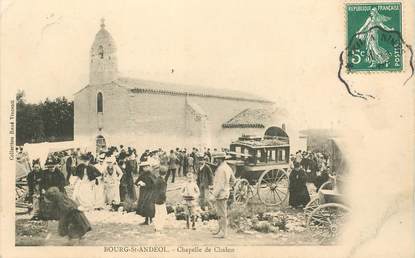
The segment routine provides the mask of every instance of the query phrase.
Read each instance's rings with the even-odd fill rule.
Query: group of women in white
[[[97,210],[102,209],[107,205],[116,204],[120,204],[120,181],[123,174],[122,169],[118,166],[114,156],[106,157],[104,155],[99,156],[98,163],[94,165],[89,164],[89,159],[82,160],[78,165],[74,174],[72,174],[69,180],[70,184],[73,189],[72,199],[80,204],[79,209],[84,211],[96,209]]]

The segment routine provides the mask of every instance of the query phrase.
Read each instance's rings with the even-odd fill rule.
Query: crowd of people
[[[317,192],[323,184],[329,180],[330,176],[329,169],[330,171],[330,156],[324,153],[299,150],[290,156],[290,165],[291,171],[289,177],[289,206],[296,208],[304,208],[310,200],[310,195],[307,186],[307,182],[313,183]]]
[[[152,151],[146,149],[138,159],[137,152],[134,148],[121,146],[113,146],[101,151],[95,156],[91,152],[83,153],[78,149],[52,153],[48,157],[43,169],[39,160],[33,160],[31,172],[27,175],[28,187],[28,201],[33,204],[33,219],[59,219],[59,233],[71,237],[80,237],[90,230],[91,226],[83,212],[94,210],[109,209],[115,211],[135,212],[143,217],[142,225],[154,224],[154,228],[158,232],[163,230],[167,213],[166,203],[167,184],[175,182],[176,177],[186,177],[181,189],[182,200],[187,214],[186,221],[187,228],[196,229],[197,216],[203,210],[208,210],[214,207],[218,218],[219,229],[216,237],[227,237],[227,202],[232,186],[235,181],[234,174],[227,162],[223,162],[226,156],[216,159],[219,164],[212,164],[212,154],[209,149],[199,150],[195,147],[189,152],[185,149],[178,148],[166,151],[160,148]],[[310,196],[307,183],[314,183],[317,192],[322,184],[329,180],[330,156],[320,153],[300,151],[290,156],[289,191],[289,205],[295,208],[303,208],[310,200]],[[213,153],[218,151],[214,149]]]
[[[90,228],[89,222],[82,212],[94,210],[110,209],[117,211],[135,212],[144,218],[143,225],[154,224],[156,231],[162,231],[167,214],[166,203],[167,182],[175,183],[176,176],[184,176],[186,180],[181,190],[182,197],[187,213],[187,228],[196,229],[196,218],[201,209],[205,210],[212,206],[209,197],[213,191],[213,198],[217,199],[216,209],[220,220],[217,237],[226,237],[226,203],[233,180],[233,174],[231,168],[219,158],[215,174],[210,164],[211,158],[210,148],[200,151],[194,147],[189,154],[186,149],[177,148],[167,152],[161,149],[151,151],[147,149],[138,159],[136,149],[122,146],[114,146],[100,151],[96,157],[90,153],[82,153],[79,149],[53,153],[49,155],[43,169],[39,160],[33,160],[32,169],[27,178],[29,191],[28,196],[29,202],[33,203],[33,219],[59,219],[59,234],[72,237],[84,235]]]

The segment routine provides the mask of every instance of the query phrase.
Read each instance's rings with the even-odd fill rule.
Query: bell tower
[[[110,83],[116,79],[118,75],[118,69],[116,51],[115,41],[110,34],[105,28],[105,20],[101,19],[100,29],[97,33],[94,41],[91,47],[90,52],[90,79],[89,81],[90,85],[105,84]]]

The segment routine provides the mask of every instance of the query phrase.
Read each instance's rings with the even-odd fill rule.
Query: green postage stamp
[[[347,32],[347,68],[349,72],[366,71],[402,71],[403,67],[402,54],[402,5],[398,2],[390,3],[355,3],[346,4]]]

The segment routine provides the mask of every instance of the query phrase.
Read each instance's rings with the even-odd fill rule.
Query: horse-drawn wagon
[[[288,187],[289,153],[290,151],[289,138],[285,131],[278,127],[272,127],[266,131],[264,137],[248,136],[243,136],[230,144],[230,150],[226,153],[232,157],[227,162],[232,168],[237,179],[236,183],[234,184],[232,193],[234,202],[239,203],[245,203],[256,194],[261,202],[268,206],[273,206],[282,205],[286,200],[288,196]]]

